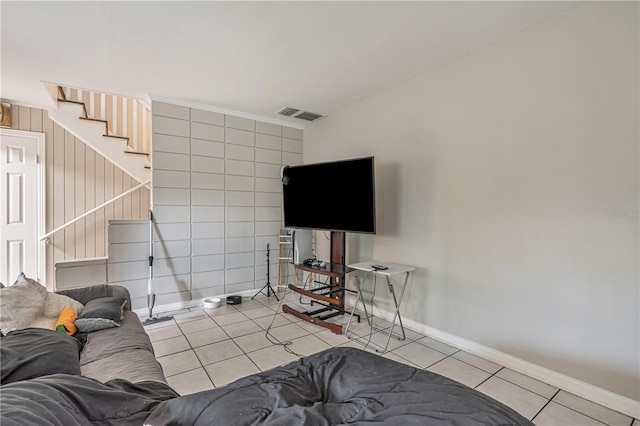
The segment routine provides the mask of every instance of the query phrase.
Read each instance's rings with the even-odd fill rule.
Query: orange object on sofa
[[[77,313],[69,306],[66,306],[60,315],[55,325],[55,330],[60,332],[64,332],[71,336],[77,332],[77,328],[74,323],[74,322],[77,317]]]

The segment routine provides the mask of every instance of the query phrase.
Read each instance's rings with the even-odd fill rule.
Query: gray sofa
[[[127,299],[121,326],[93,332],[80,337],[85,341],[80,357],[80,366],[82,375],[104,383],[113,379],[124,379],[133,383],[147,381],[166,382],[161,366],[156,360],[150,340],[136,314],[131,311],[131,302],[129,292],[125,287],[114,285],[99,285],[95,286],[64,290],[56,292],[70,297],[85,305],[92,299],[112,296]]]

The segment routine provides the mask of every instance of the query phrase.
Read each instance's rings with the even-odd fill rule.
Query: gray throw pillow
[[[118,297],[104,297],[89,301],[85,306],[82,312],[75,321],[76,326],[80,332],[92,332],[104,329],[116,327],[120,326],[120,322],[123,316],[123,310],[126,300]]]

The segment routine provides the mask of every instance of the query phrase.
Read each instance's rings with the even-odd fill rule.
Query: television
[[[283,166],[282,171],[284,226],[288,228],[305,228],[321,230],[363,233],[376,233],[375,198],[375,178],[374,157],[361,158],[294,166]]]

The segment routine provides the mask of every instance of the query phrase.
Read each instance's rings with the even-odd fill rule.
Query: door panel
[[[8,134],[4,130],[0,135],[0,183],[2,207],[0,207],[0,281],[7,285],[12,284],[20,272],[24,272],[28,277],[39,278],[39,244],[38,240],[39,224],[39,177],[37,159],[39,137],[32,134],[19,135],[17,131]]]

